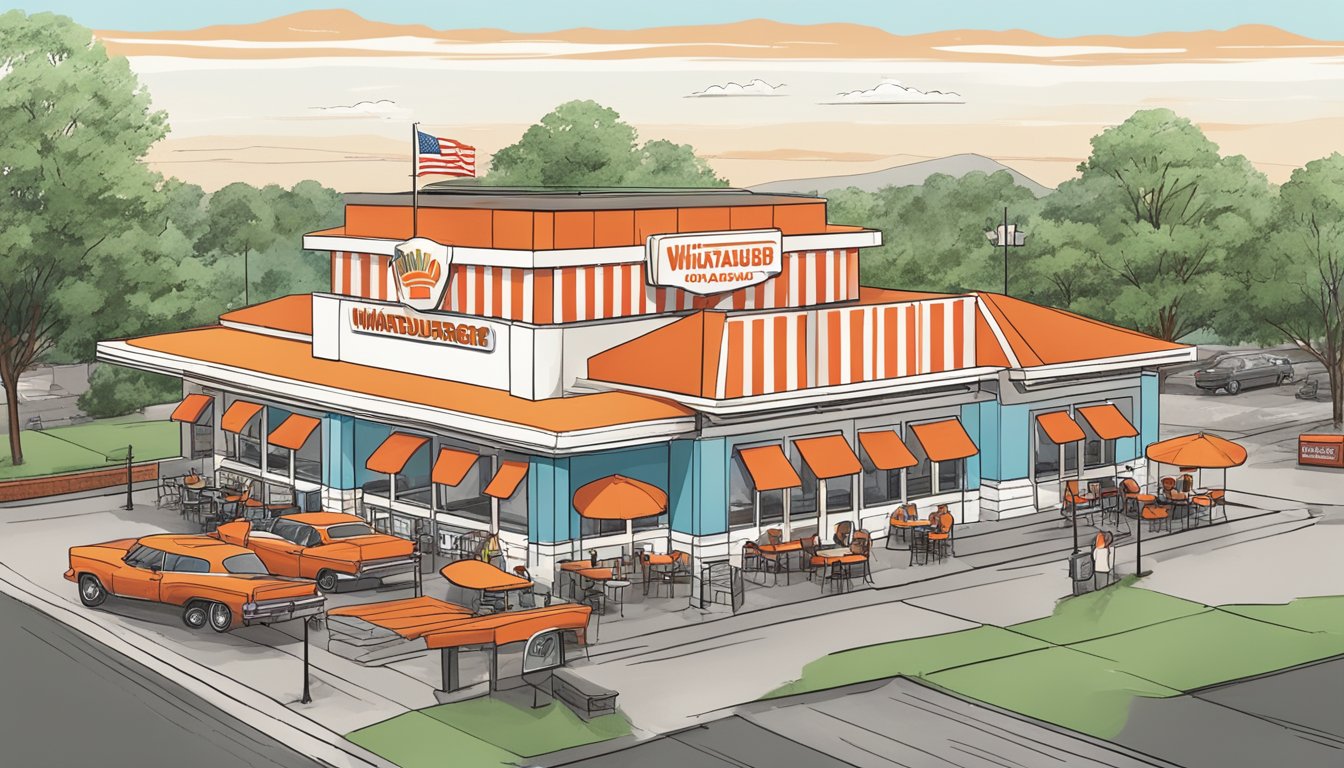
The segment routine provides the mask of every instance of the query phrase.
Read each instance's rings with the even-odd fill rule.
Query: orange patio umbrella
[[[1232,441],[1201,432],[1154,443],[1147,447],[1146,457],[1155,462],[1181,468],[1217,468],[1226,469],[1244,464],[1247,459],[1247,449]]]
[[[635,519],[658,516],[667,511],[668,499],[666,492],[651,484],[620,475],[611,475],[591,482],[578,489],[574,494],[573,505],[581,517],[597,520],[625,520],[630,546],[630,555],[634,554],[634,540],[633,523]]]

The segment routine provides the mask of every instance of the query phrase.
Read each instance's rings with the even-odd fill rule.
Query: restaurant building
[[[880,232],[827,223],[825,199],[723,190],[522,190],[430,186],[413,209],[410,194],[349,194],[343,226],[306,235],[303,247],[331,254],[330,291],[286,297],[226,313],[216,326],[98,344],[99,360],[183,378],[186,398],[173,416],[183,423],[183,450],[256,482],[259,493],[296,493],[304,506],[359,512],[400,535],[432,535],[443,547],[464,530],[499,531],[510,561],[549,581],[553,561],[598,548],[604,556],[629,543],[623,521],[583,519],[573,505],[575,490],[605,476],[622,475],[656,485],[668,494],[667,514],[634,522],[636,540],[658,551],[681,548],[701,562],[731,558],[768,528],[829,531],[843,519],[882,535],[893,506],[910,501],[924,514],[943,503],[963,522],[1004,519],[1058,506],[1061,465],[1066,477],[1110,477],[1137,460],[1159,430],[1156,366],[1193,359],[1193,349],[995,293],[938,294],[862,287],[858,271],[864,249],[880,245]]]

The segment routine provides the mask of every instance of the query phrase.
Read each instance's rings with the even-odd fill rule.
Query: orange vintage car
[[[220,633],[239,625],[262,624],[320,614],[325,608],[325,598],[317,594],[313,583],[272,576],[254,552],[204,535],[162,534],[122,539],[92,545],[72,547],[69,551],[69,569],[63,576],[78,585],[80,601],[89,608],[101,605],[110,595],[183,606],[182,620],[190,629],[200,629],[207,625]]]
[[[376,532],[360,517],[343,513],[316,512],[294,514],[253,522],[238,520],[218,526],[217,535],[224,541],[246,547],[257,554],[271,572],[280,575],[316,579],[319,591],[334,592],[341,578],[380,577],[400,572],[413,571],[416,565],[413,543],[408,540]]]

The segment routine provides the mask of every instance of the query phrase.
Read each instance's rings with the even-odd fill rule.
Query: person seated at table
[[[838,547],[849,547],[850,541],[853,529],[853,523],[849,521],[841,521],[834,526],[833,543]]]

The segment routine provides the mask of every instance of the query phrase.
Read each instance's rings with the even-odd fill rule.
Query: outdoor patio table
[[[192,481],[184,480],[182,485],[185,487],[194,490],[202,490],[208,488],[208,487],[204,479],[198,477],[197,479]]]
[[[836,558],[851,554],[852,550],[848,547],[839,547],[837,548],[819,549],[816,554],[820,557],[827,558]]]
[[[452,562],[440,569],[440,574],[448,581],[462,588],[481,592],[484,600],[485,593],[504,593],[504,610],[509,610],[508,592],[531,588],[534,584],[531,581],[509,573],[481,560],[468,559]]]
[[[791,584],[792,567],[788,567],[788,558],[792,553],[797,553],[802,557],[802,539],[795,539],[775,544],[767,544],[759,545],[759,549],[762,553],[777,555],[785,563],[786,585]],[[777,571],[775,577],[777,585]]]

